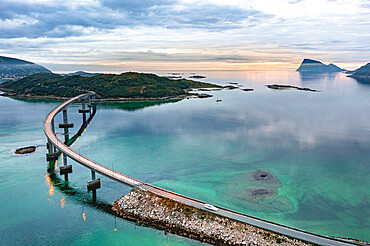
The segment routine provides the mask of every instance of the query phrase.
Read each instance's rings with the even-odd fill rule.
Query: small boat
[[[210,204],[203,204],[203,207],[209,210],[215,211],[219,211],[217,210],[219,209],[214,206]]]
[[[216,102],[222,102],[222,100],[221,99],[217,99]]]

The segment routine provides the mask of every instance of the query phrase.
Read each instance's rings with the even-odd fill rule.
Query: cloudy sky
[[[228,70],[295,69],[303,58],[317,59],[327,63],[333,62],[347,69],[361,66],[370,61],[370,0],[206,0],[200,1],[186,0],[24,0],[0,0],[0,55],[14,57],[39,63],[56,72],[74,71],[79,70],[107,72],[165,70]]]

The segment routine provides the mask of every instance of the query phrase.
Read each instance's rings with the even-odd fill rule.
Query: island
[[[359,68],[354,71],[348,73],[352,73],[347,77],[351,77],[356,79],[369,80],[370,83],[370,63],[367,63],[367,64]]]
[[[295,86],[289,85],[285,85],[274,84],[270,85],[266,85],[268,88],[278,90],[283,90],[292,89],[301,90],[305,91],[318,92],[318,90],[316,90],[308,88],[303,88]]]
[[[23,147],[16,150],[15,153],[16,154],[26,154],[31,153],[35,151],[37,146],[26,146],[28,147]]]
[[[225,89],[230,89],[228,90],[238,89],[239,87],[231,85],[227,85],[222,87]]]
[[[203,94],[200,95],[190,92],[192,88],[222,88],[221,86],[213,84],[183,79],[174,80],[158,76],[154,74],[131,72],[127,72],[118,75],[112,74],[102,74],[89,77],[77,75],[69,76],[63,76],[58,74],[48,73],[40,73],[28,76],[18,80],[5,82],[0,85],[0,90],[7,92],[1,95],[12,97],[41,98],[54,99],[64,99],[76,96],[84,92],[93,91],[97,94],[98,101],[136,101],[149,100],[153,101],[162,100],[176,99],[188,97],[207,97]]]
[[[195,79],[207,78],[205,76],[199,75],[193,75],[188,78],[197,78]]]
[[[299,68],[297,70],[298,72],[307,73],[330,73],[346,71],[347,70],[342,69],[339,67],[333,64],[326,65],[319,61],[311,59],[304,59],[301,64]]]

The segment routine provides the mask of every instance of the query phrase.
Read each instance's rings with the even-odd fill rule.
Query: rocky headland
[[[203,242],[218,245],[312,245],[312,244],[285,236],[237,221],[203,210],[186,205],[167,198],[161,197],[144,190],[135,189],[114,202],[112,209],[121,217],[129,220],[141,225],[156,228],[171,233],[179,235]]]
[[[359,68],[352,72],[350,72],[351,74],[347,76],[350,77],[357,79],[365,79],[370,81],[370,63],[367,63],[367,64]]]
[[[299,68],[297,70],[298,72],[309,73],[329,73],[347,71],[339,67],[333,64],[326,65],[319,61],[310,59],[304,59],[301,64]]]

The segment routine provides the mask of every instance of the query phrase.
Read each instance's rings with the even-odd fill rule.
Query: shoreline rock
[[[303,88],[295,86],[289,85],[285,85],[273,84],[271,85],[266,85],[268,88],[278,90],[282,90],[293,89],[306,91],[315,92],[319,92],[318,90],[307,88]]]
[[[300,240],[295,239],[237,221],[200,209],[183,204],[170,199],[161,197],[144,190],[135,189],[130,192],[113,203],[112,210],[123,218],[134,222],[140,225],[151,227],[171,233],[214,245],[313,245]]]
[[[230,89],[228,90],[238,89],[239,87],[232,85],[227,85],[222,87],[225,89]]]
[[[36,146],[26,146],[28,147],[23,147],[16,150],[15,153],[16,154],[26,154],[30,153],[35,152],[36,148]]]
[[[199,79],[206,78],[206,76],[198,75],[193,75],[188,78],[194,78]]]

